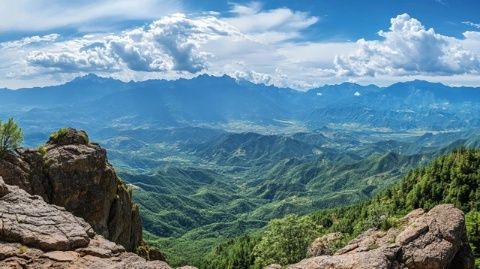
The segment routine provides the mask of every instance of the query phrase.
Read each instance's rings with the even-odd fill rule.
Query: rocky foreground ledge
[[[333,255],[325,255],[309,258],[288,267],[290,269],[422,269],[474,269],[474,259],[468,243],[463,212],[452,205],[446,204],[434,207],[427,213],[421,209],[414,210],[401,220],[399,226],[386,231],[372,229],[365,232],[338,251]],[[326,253],[321,249],[314,249],[311,253]],[[316,246],[325,246],[319,243],[320,240],[316,240]],[[278,266],[272,265],[266,268],[281,268]],[[334,236],[326,236],[327,239]]]
[[[30,194],[16,186],[6,185],[0,176],[0,268],[97,268],[101,269],[112,268],[142,268],[171,269],[164,261],[147,261],[135,254],[125,251],[124,247],[110,241],[95,233],[91,226],[81,218],[75,216],[61,207],[46,203],[42,197]]]
[[[32,195],[37,195],[41,197],[48,203],[63,207],[76,216],[81,217],[90,224],[95,232],[114,242],[123,246],[129,251],[134,251],[142,242],[142,226],[138,208],[132,201],[132,193],[118,177],[107,159],[106,150],[94,143],[90,143],[87,134],[83,131],[65,127],[52,135],[47,143],[37,149],[18,149],[13,153],[8,154],[0,159],[0,174],[7,184],[17,186]]]

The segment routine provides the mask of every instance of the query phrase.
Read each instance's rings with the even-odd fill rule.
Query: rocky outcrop
[[[63,208],[46,203],[40,196],[29,194],[16,186],[6,185],[0,176],[0,268],[102,268],[143,268],[172,269],[163,261],[147,261],[135,254],[125,251],[124,247],[116,244],[95,233],[90,225],[82,219],[75,216]]]
[[[342,234],[340,233],[329,233],[318,238],[311,244],[307,251],[307,257],[312,257],[324,255],[332,255],[334,251],[335,247],[335,246],[342,238]]]
[[[402,269],[474,269],[473,257],[468,243],[463,212],[451,205],[438,205],[426,213],[421,209],[414,210],[402,219],[399,226],[386,231],[370,229],[331,256],[327,255],[309,258],[287,268],[292,269]]]
[[[95,232],[110,240],[122,245],[129,251],[135,250],[139,245],[142,239],[142,227],[138,208],[133,204],[131,192],[117,176],[114,170],[107,160],[106,151],[97,144],[89,142],[86,132],[73,129],[62,129],[51,136],[47,144],[37,150],[23,149],[17,150],[16,154],[9,154],[0,160],[0,174],[7,184],[18,186],[30,194],[42,197],[46,202],[63,207],[68,211],[88,222]]]

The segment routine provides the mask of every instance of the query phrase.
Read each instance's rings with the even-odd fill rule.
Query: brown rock
[[[126,251],[123,247],[105,239],[100,235],[93,233],[89,224],[60,207],[46,203],[41,197],[31,195],[18,187],[4,184],[8,191],[0,200],[0,268],[29,268],[33,269],[48,268],[96,268],[100,269],[115,268],[133,268],[172,269],[165,262],[157,261],[149,262],[135,254]]]
[[[77,218],[62,208],[50,205],[44,202],[41,197],[30,195],[20,188],[12,186],[8,186],[9,193],[0,198],[0,215],[1,219],[0,232],[2,240],[22,243],[22,244],[46,250],[69,250],[80,247],[87,246],[90,239],[87,231],[92,228],[84,221]]]
[[[382,268],[390,269],[474,269],[473,257],[468,243],[463,213],[452,205],[438,205],[427,213],[422,210],[414,210],[401,220],[402,226],[385,231],[372,229],[365,232],[339,251],[334,255],[325,255],[307,259],[288,267],[292,269],[378,269]]]
[[[78,130],[71,128],[65,128],[59,130],[50,136],[49,140],[46,144],[53,145],[61,146],[66,145],[88,145],[89,143],[89,138],[86,132],[82,130]]]
[[[69,251],[51,251],[53,252],[48,252],[42,255],[41,257],[50,259],[51,260],[59,262],[70,262],[75,261],[78,257],[79,256],[77,252]]]
[[[98,145],[90,143],[87,134],[83,131],[78,131],[74,129],[63,129],[52,136],[46,145],[40,151],[20,149],[16,154],[8,154],[0,160],[0,174],[7,184],[16,185],[31,194],[38,195],[48,202],[65,208],[73,214],[86,220],[96,232],[115,242],[124,246],[127,250],[132,251],[138,247],[142,239],[142,227],[138,208],[133,204],[131,192],[117,176],[113,168],[108,162],[105,150]]]
[[[307,251],[307,257],[312,257],[324,255],[332,255],[334,251],[335,245],[342,238],[342,234],[340,233],[330,233],[316,239],[310,246]]]
[[[5,183],[2,177],[0,177],[0,197],[2,197],[7,194],[9,193],[9,191],[6,184]]]
[[[266,266],[265,269],[282,269],[282,266],[278,264],[273,264]]]

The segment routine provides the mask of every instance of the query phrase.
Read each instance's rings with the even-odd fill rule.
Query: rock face
[[[95,233],[90,225],[82,219],[75,216],[61,207],[48,204],[39,196],[29,194],[16,186],[6,185],[0,176],[0,268],[104,268],[145,268],[172,269],[163,261],[146,261],[142,258],[132,253],[126,252],[124,247],[116,244]]]
[[[438,205],[427,213],[420,209],[415,210],[403,218],[400,226],[386,231],[368,230],[332,256],[325,255],[306,259],[287,268],[292,269],[402,269],[474,269],[474,262],[467,238],[464,217],[463,213],[452,205]]]
[[[310,246],[307,251],[307,257],[312,257],[324,255],[331,255],[333,254],[333,250],[335,247],[335,243],[337,243],[341,238],[342,240],[342,234],[340,233],[330,233],[316,239]]]
[[[11,154],[0,160],[0,174],[7,184],[18,186],[30,194],[40,196],[48,203],[63,207],[68,211],[88,222],[95,232],[110,240],[122,245],[129,251],[135,250],[139,245],[142,239],[142,228],[138,208],[133,204],[131,192],[115,173],[106,156],[106,151],[97,144],[89,143],[88,137],[85,132],[72,129],[63,129],[51,136],[47,144],[37,150],[22,149],[17,150],[17,154]]]

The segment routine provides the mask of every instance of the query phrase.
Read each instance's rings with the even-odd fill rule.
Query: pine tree
[[[19,147],[23,141],[23,133],[21,129],[15,122],[11,117],[7,122],[3,123],[0,120],[0,157],[4,155],[8,152],[12,151]]]

